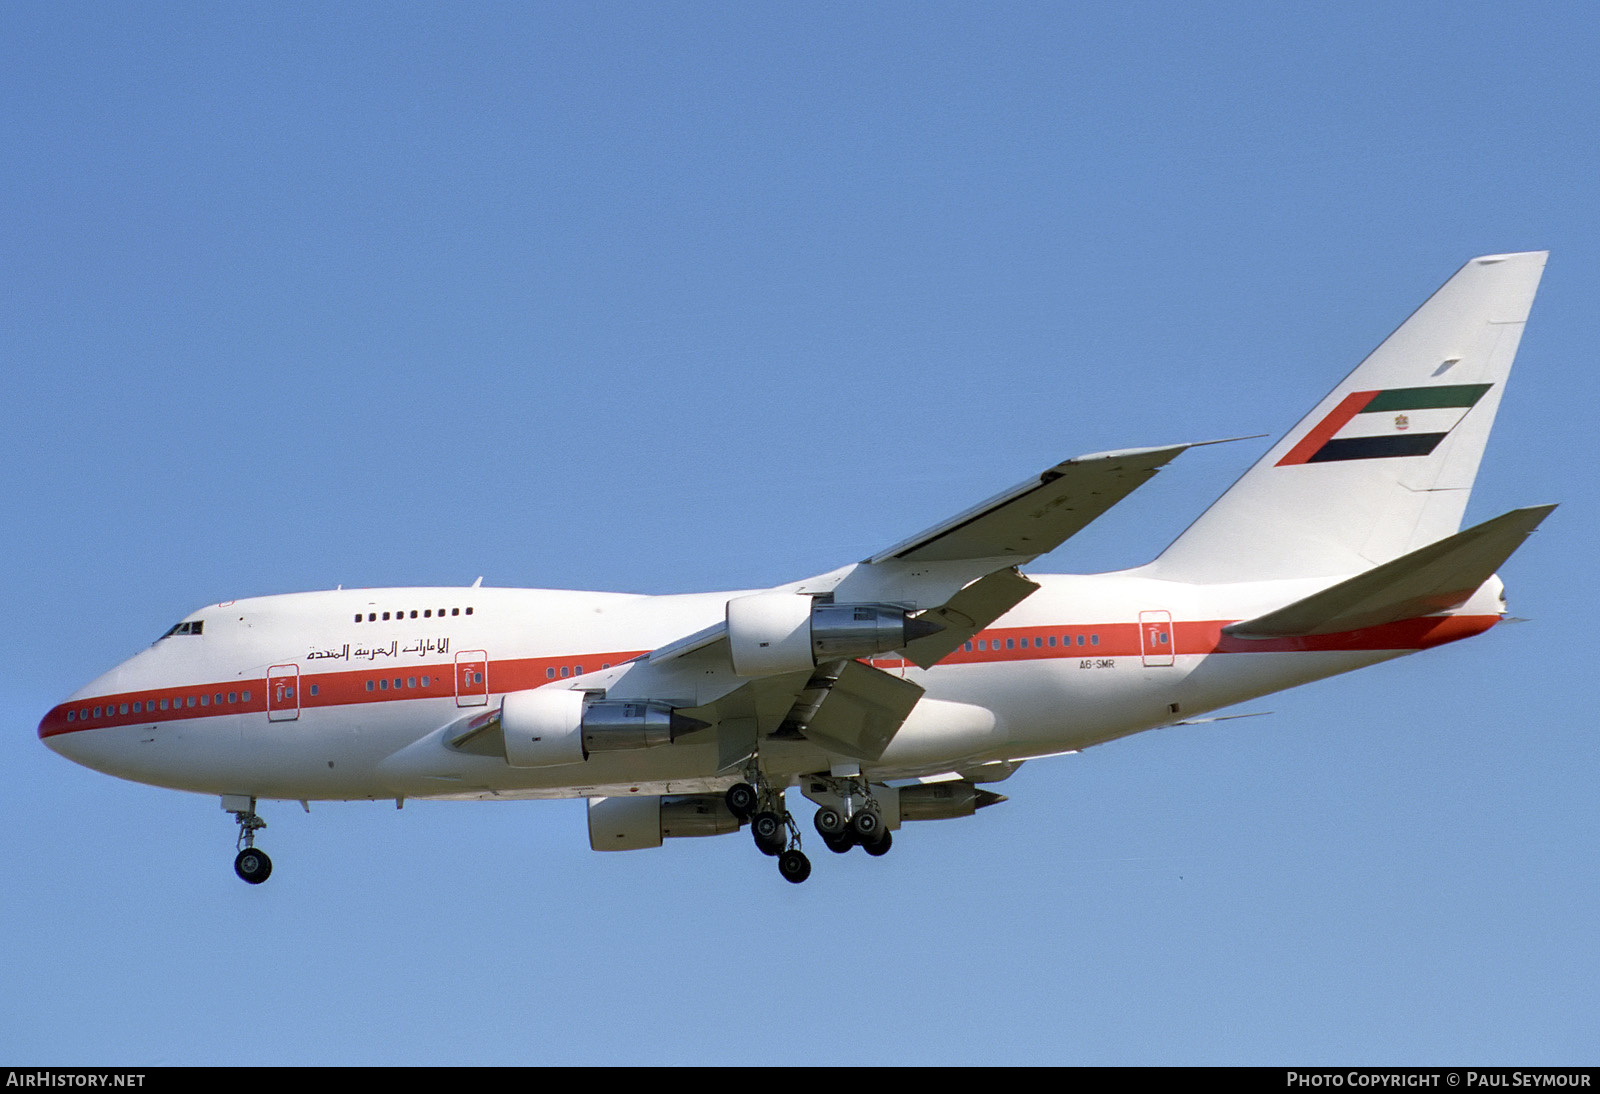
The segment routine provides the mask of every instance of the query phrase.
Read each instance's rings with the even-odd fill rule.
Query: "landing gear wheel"
[[[829,807],[818,808],[814,816],[814,826],[816,830],[826,841],[830,839],[838,839],[845,834],[846,826],[845,820],[839,812]]]
[[[756,813],[751,822],[752,835],[758,849],[770,856],[777,856],[781,854],[787,842],[787,830],[782,818],[778,814],[771,812]]]
[[[858,841],[864,845],[871,844],[877,840],[882,829],[882,821],[877,813],[869,809],[863,809],[855,814],[851,819],[850,826]]]
[[[847,835],[841,836],[831,836],[823,835],[822,838],[824,843],[831,852],[838,854],[845,854],[855,845],[854,840]]]
[[[892,844],[892,835],[889,831],[885,830],[877,841],[863,844],[863,848],[870,856],[882,856],[888,852]]]
[[[748,783],[740,782],[729,788],[725,794],[725,803],[734,816],[742,822],[749,820],[756,811],[758,800],[757,791]]]
[[[807,857],[800,850],[788,850],[779,855],[779,872],[784,879],[792,883],[798,884],[804,881],[809,877],[811,870],[811,865]]]
[[[264,851],[252,847],[241,850],[235,858],[234,868],[238,877],[250,884],[260,884],[270,876],[272,868],[271,860]]]

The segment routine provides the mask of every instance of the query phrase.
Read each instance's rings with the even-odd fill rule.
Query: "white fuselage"
[[[513,768],[503,756],[447,748],[449,731],[496,708],[507,693],[573,682],[723,620],[730,593],[658,596],[493,588],[401,588],[333,591],[254,598],[210,606],[186,618],[188,633],[171,634],[94,681],[46,715],[38,731],[49,747],[86,766],[141,782],[204,793],[284,799],[547,797],[695,793],[728,785],[735,776],[719,771],[714,729],[660,747],[598,753],[579,763]],[[917,682],[927,692],[880,760],[861,769],[873,780],[917,776],[1077,749],[1481,632],[1497,622],[1503,607],[1496,579],[1455,612],[1321,638],[1248,640],[1225,637],[1220,628],[1326,587],[1331,578],[1224,585],[1190,585],[1152,579],[1134,570],[1094,576],[1035,576],[1041,589],[930,670],[885,655],[870,663]],[[807,740],[766,739],[759,754],[763,771],[780,786],[837,760]]]

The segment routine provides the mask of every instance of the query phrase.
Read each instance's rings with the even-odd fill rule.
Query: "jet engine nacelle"
[[[702,795],[667,799],[655,796],[600,798],[589,799],[588,819],[591,848],[597,851],[631,850],[660,846],[664,838],[711,836],[739,831],[740,822],[729,809],[721,796]]]
[[[734,670],[740,676],[758,676],[809,670],[823,661],[861,658],[902,648],[910,642],[943,629],[940,625],[909,618],[906,609],[883,603],[835,604],[794,593],[760,593],[732,599],[727,604],[727,627]]]
[[[953,780],[943,782],[901,787],[899,793],[899,814],[902,821],[944,819],[972,816],[976,810],[1006,800],[1004,796],[984,790],[965,780]]]
[[[650,700],[612,700],[592,698],[580,691],[541,688],[507,694],[502,702],[500,721],[507,762],[513,767],[537,767],[579,763],[595,752],[640,749],[668,744],[683,734],[706,724],[681,715],[668,703]]]

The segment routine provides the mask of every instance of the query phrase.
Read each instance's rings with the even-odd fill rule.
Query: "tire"
[[[272,863],[266,853],[254,848],[245,848],[236,856],[234,867],[237,876],[248,883],[255,885],[261,884],[271,875]]]
[[[742,822],[748,821],[756,811],[758,798],[755,789],[748,783],[741,782],[733,785],[725,792],[725,802],[731,813]]]
[[[853,832],[859,841],[864,845],[874,842],[882,830],[882,821],[880,817],[874,810],[864,809],[855,814],[851,819],[850,824]]]
[[[892,844],[892,835],[889,831],[885,830],[877,841],[863,845],[865,852],[875,857],[884,855],[888,852]]]
[[[797,884],[804,882],[810,875],[811,867],[809,860],[803,853],[797,850],[790,850],[782,853],[779,857],[779,872],[784,879],[792,883]]]
[[[782,852],[787,841],[787,830],[779,814],[769,812],[756,813],[751,822],[751,832],[757,848],[769,856],[776,856]]]
[[[817,832],[826,840],[831,838],[835,840],[844,834],[846,826],[845,820],[839,812],[829,807],[823,807],[818,809],[814,816],[814,826]]]

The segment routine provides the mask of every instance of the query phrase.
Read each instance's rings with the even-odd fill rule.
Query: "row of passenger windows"
[[[69,710],[67,716],[68,721],[80,721],[120,715],[147,713],[190,708],[232,705],[251,702],[251,691],[192,695],[170,699],[135,701]]]
[[[559,666],[559,678],[567,678],[571,676],[582,676],[585,670],[581,664],[574,666]],[[558,667],[547,667],[546,674],[547,679],[557,679]],[[611,664],[607,662],[600,666],[602,671],[610,668]]]
[[[1004,649],[1029,648],[1030,644],[1035,648],[1054,648],[1058,646],[1057,635],[1043,636],[1004,639]],[[1096,646],[1100,643],[1098,634],[1061,635],[1060,645],[1064,647],[1079,646]],[[982,652],[991,649],[998,651],[1002,649],[1001,639],[970,641],[964,645],[965,652],[973,652],[975,645],[977,651]]]
[[[464,609],[459,608],[443,609],[409,610],[409,619],[440,617],[467,615],[473,615],[474,608],[469,606]],[[381,621],[402,620],[408,618],[407,611],[381,612]],[[354,616],[354,623],[379,621],[380,613],[370,612],[363,614],[357,612]]]
[[[365,687],[368,692],[376,691],[399,690],[419,687],[419,681],[417,677],[397,677],[374,680],[370,679],[366,681]],[[425,675],[420,678],[420,688],[429,688],[432,684],[432,676]],[[483,680],[483,673],[474,673],[471,682],[481,684]],[[468,682],[463,674],[463,683]]]

